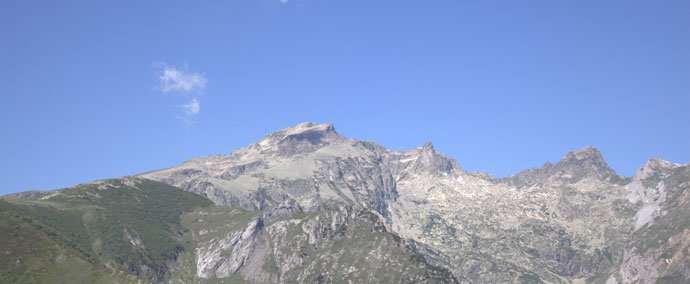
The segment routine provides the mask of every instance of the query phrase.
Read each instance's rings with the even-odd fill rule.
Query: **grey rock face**
[[[264,225],[263,219],[259,218],[251,222],[241,231],[230,234],[226,237],[206,245],[197,249],[197,275],[201,278],[208,278],[212,276],[220,278],[225,278],[236,272],[242,267],[246,265],[251,268],[251,263],[256,262],[256,258],[260,258],[266,253],[261,246],[255,246],[256,239]]]
[[[391,171],[396,169],[387,167],[381,160],[381,153],[376,151],[381,148],[370,143],[356,141],[339,136],[332,125],[305,123],[272,134],[246,148],[240,149],[229,155],[220,155],[190,160],[181,165],[160,171],[143,174],[142,177],[158,180],[205,196],[219,204],[237,206],[250,210],[262,210],[280,203],[287,199],[295,200],[307,211],[314,211],[335,206],[340,204],[361,205],[368,208],[376,208],[380,214],[385,215],[388,201],[396,199],[395,184]],[[421,157],[414,167],[419,170],[426,168],[448,172],[458,165],[448,159],[442,159],[432,150],[414,150],[414,155]]]
[[[570,184],[575,183],[585,178],[591,178],[601,180],[606,180],[612,183],[620,184],[624,183],[624,178],[617,175],[608,165],[599,151],[593,147],[587,147],[581,150],[570,152],[565,156],[556,164],[546,163],[540,168],[526,170],[506,179],[511,185],[522,187],[534,186],[538,183],[552,183],[559,182],[562,184]]]
[[[175,167],[145,174],[144,177],[168,183],[206,196],[218,204],[238,206],[251,211],[261,211],[262,215],[244,228],[199,248],[199,277],[225,277],[235,272],[259,282],[279,282],[289,279],[309,282],[319,269],[334,271],[346,262],[312,262],[316,251],[332,251],[338,240],[352,238],[361,233],[350,225],[367,211],[371,218],[371,231],[398,235],[409,253],[422,257],[426,266],[447,269],[456,281],[470,283],[569,283],[593,282],[598,283],[652,283],[660,279],[679,279],[690,282],[688,240],[690,226],[687,205],[690,176],[687,165],[678,165],[657,159],[651,160],[633,177],[622,177],[609,168],[599,151],[591,147],[569,153],[554,165],[548,163],[538,169],[531,169],[504,179],[497,179],[485,174],[464,172],[454,160],[436,152],[431,144],[407,151],[391,151],[371,142],[352,140],[338,135],[332,125],[305,123],[276,132],[249,146],[229,154],[193,159]],[[334,272],[317,276],[322,280],[351,279],[344,275]],[[316,249],[306,255],[295,247],[298,242]],[[266,269],[266,259],[276,259],[274,270]],[[361,268],[343,268],[366,274]],[[406,279],[419,279],[407,274]]]
[[[690,174],[690,169],[687,165],[683,166],[656,159],[651,159],[636,174],[632,183],[628,186],[630,199],[640,205],[640,209],[636,213],[635,231],[624,252],[624,258],[615,279],[624,283],[687,283],[690,278],[690,211],[690,182],[688,178]]]
[[[275,212],[265,213],[258,218],[250,222],[240,231],[228,233],[225,237],[201,243],[197,251],[197,276],[202,279],[228,277],[232,274],[239,274],[244,280],[254,283],[310,283],[314,282],[339,283],[350,281],[362,283],[377,279],[397,283],[452,283],[457,282],[448,270],[428,264],[421,255],[391,234],[385,232],[385,228],[376,215],[362,208],[345,206],[302,215],[298,218],[284,210],[288,204],[283,204],[279,210],[284,218],[275,218],[281,215]]]

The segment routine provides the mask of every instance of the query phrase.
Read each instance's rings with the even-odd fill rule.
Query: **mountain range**
[[[436,151],[431,143],[406,151],[389,150],[373,142],[355,140],[339,135],[331,124],[303,123],[276,132],[230,154],[196,158],[169,168],[121,178],[102,180],[53,191],[29,191],[0,197],[0,283],[439,283],[690,283],[690,164],[681,165],[654,158],[642,165],[633,177],[620,176],[609,167],[599,151],[592,146],[569,153],[555,164],[548,163],[504,178],[463,170],[456,161]]]

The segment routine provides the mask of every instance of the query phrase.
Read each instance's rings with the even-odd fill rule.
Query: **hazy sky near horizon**
[[[33,189],[54,189],[98,179],[139,173],[174,165],[192,157],[231,152],[280,129],[305,121],[333,123],[340,134],[356,139],[371,140],[395,150],[414,148],[432,140],[437,150],[455,158],[465,170],[487,172],[500,177],[560,159],[566,152],[592,145],[598,148],[618,174],[630,175],[649,158],[658,157],[678,163],[690,163],[690,1],[360,1],[346,0],[102,1],[52,1],[10,0],[0,2],[0,91],[3,107],[0,113],[1,194]]]

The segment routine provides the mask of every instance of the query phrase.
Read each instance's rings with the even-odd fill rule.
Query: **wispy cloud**
[[[188,125],[194,124],[197,116],[201,110],[200,97],[204,95],[205,88],[208,81],[202,73],[193,72],[189,71],[187,66],[181,69],[163,62],[159,62],[154,64],[159,87],[157,88],[164,94],[174,94],[186,97],[192,96],[185,103],[177,104],[182,111],[182,114],[175,116],[184,122]]]
[[[155,65],[158,71],[158,76],[160,87],[163,93],[168,93],[175,92],[185,94],[196,92],[200,92],[204,90],[206,86],[207,80],[203,74],[188,71],[185,69],[179,69],[173,66],[171,66],[165,63],[157,63]]]
[[[279,1],[283,4],[287,4],[289,0],[281,0]]]
[[[187,116],[192,116],[197,115],[200,111],[200,105],[199,101],[196,97],[189,101],[189,102],[182,105],[181,106],[184,112]]]

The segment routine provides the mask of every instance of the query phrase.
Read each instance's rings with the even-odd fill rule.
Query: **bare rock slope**
[[[299,251],[299,244],[327,246],[347,245],[337,237],[357,238],[360,226],[387,233],[366,248],[384,257],[389,246],[402,246],[424,259],[419,264],[395,266],[397,260],[390,256],[380,260],[392,266],[383,269],[405,268],[395,280],[479,283],[690,283],[690,171],[689,167],[655,159],[649,161],[632,177],[618,176],[606,163],[599,151],[591,147],[569,153],[554,165],[549,163],[540,168],[527,170],[507,178],[497,179],[486,174],[465,172],[454,160],[436,152],[431,144],[407,151],[391,151],[371,142],[352,140],[339,135],[330,124],[303,123],[274,133],[251,145],[228,154],[193,159],[177,166],[140,175],[206,196],[215,203],[258,213],[246,226],[216,238],[201,240],[195,256],[197,277],[202,278],[223,278],[238,274],[251,281],[280,283],[288,279],[300,282],[339,282],[348,279],[365,279],[368,272],[354,265],[371,259],[346,258],[346,247],[337,255],[321,256],[331,262],[314,261],[318,252]],[[331,270],[316,280],[307,278],[308,271]],[[426,271],[426,276],[413,276],[415,272]],[[429,266],[450,271],[450,276]]]

